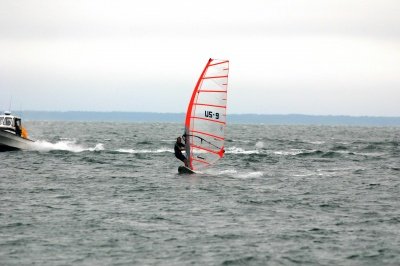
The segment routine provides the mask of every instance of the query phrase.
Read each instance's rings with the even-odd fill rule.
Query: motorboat
[[[13,115],[12,116],[11,112],[5,111],[4,115],[0,115],[0,151],[6,151],[24,149],[31,149],[34,143],[34,140],[29,139],[28,134],[26,130],[22,125],[21,118]]]

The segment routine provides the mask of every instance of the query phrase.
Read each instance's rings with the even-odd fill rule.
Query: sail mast
[[[203,78],[209,66],[213,59],[211,58],[210,58],[207,63],[197,82],[194,90],[193,91],[190,102],[189,103],[186,115],[185,126],[188,127],[189,127],[190,123],[190,121],[193,105],[195,98]]]
[[[187,159],[189,163],[190,168],[193,169],[190,151],[190,140],[189,136],[190,124],[192,112],[193,105],[197,93],[203,78],[206,72],[208,67],[212,61],[212,58],[210,58],[207,63],[198,80],[194,89],[187,109],[185,121],[185,148]]]

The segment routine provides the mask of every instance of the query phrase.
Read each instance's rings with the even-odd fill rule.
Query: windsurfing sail
[[[192,94],[187,110],[185,122],[185,147],[186,153],[189,163],[190,169],[195,170],[202,169],[211,165],[224,156],[224,146],[226,122],[227,92],[228,84],[229,60],[219,60],[210,58],[199,78]]]

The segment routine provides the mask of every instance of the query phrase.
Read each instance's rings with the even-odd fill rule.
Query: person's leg
[[[178,159],[183,162],[184,162],[185,166],[188,167],[188,163],[187,160],[184,155],[175,155],[177,159]]]

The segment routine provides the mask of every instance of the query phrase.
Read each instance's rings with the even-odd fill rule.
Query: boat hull
[[[0,152],[5,151],[17,150],[22,149],[32,149],[33,147],[34,141],[33,141],[29,139],[25,139],[9,132],[5,131],[0,131]]]

